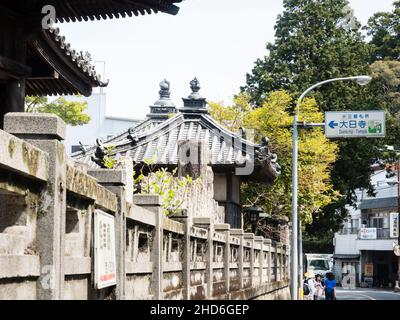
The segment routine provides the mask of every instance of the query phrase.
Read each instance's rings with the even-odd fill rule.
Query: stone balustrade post
[[[264,238],[260,236],[256,236],[254,240],[255,243],[259,244],[260,248],[260,251],[258,259],[259,265],[259,283],[261,286],[264,282],[263,267],[264,262],[263,245]]]
[[[278,281],[282,281],[283,279],[283,247],[282,243],[277,243],[276,248],[277,248],[278,256],[277,255],[278,264],[279,276]]]
[[[153,300],[163,300],[163,288],[162,284],[163,276],[163,223],[164,213],[161,207],[162,202],[162,198],[160,196],[150,195],[133,195],[133,203],[146,209],[154,213],[155,215],[154,237],[152,242],[151,259],[153,265],[152,282]]]
[[[117,166],[120,169],[102,169],[88,170],[88,174],[92,176],[98,180],[98,183],[115,194],[118,200],[118,208],[114,215],[115,219],[116,263],[117,276],[116,297],[117,300],[121,300],[125,299],[126,289],[126,263],[125,259],[126,235],[127,197],[132,201],[132,191],[130,183],[128,183],[128,179],[133,176],[133,170],[132,159],[123,157],[119,159]]]
[[[239,279],[240,289],[244,289],[244,277],[243,272],[244,252],[244,231],[241,229],[231,229],[230,232],[231,235],[239,237],[240,241],[240,243],[238,253],[238,271]]]
[[[172,217],[173,219],[178,221],[184,224],[185,228],[185,232],[183,236],[183,253],[182,270],[183,280],[182,278],[183,286],[183,300],[190,300],[190,278],[191,254],[191,222],[189,218],[186,214],[188,213],[185,211],[185,215]],[[193,248],[194,252],[196,249],[194,246]]]
[[[252,233],[245,233],[244,235],[244,239],[249,240],[250,240],[251,244],[250,255],[250,286],[253,287],[255,282],[254,279],[254,234]]]
[[[66,156],[64,146],[62,142],[65,138],[65,125],[64,121],[55,115],[34,113],[7,113],[4,118],[4,131],[14,135],[24,140],[49,154],[49,168],[47,185],[42,189],[38,211],[37,224],[37,240],[36,244],[39,252],[40,258],[41,275],[37,282],[37,299],[54,300],[63,299],[64,287],[64,266],[66,207]],[[35,163],[30,163],[32,170],[35,170]]]
[[[263,241],[263,245],[267,248],[267,260],[266,262],[268,266],[267,269],[267,281],[270,285],[272,282],[272,270],[271,263],[272,265],[271,247],[272,242],[270,239],[266,239]]]
[[[230,233],[229,228],[230,230],[230,225],[228,224],[216,224],[215,227],[215,231],[224,233],[226,235],[226,239],[224,251],[224,268],[225,288],[225,292],[227,295],[230,291],[230,240],[229,242]]]
[[[212,299],[213,295],[213,239],[214,227],[212,223],[210,218],[206,217],[193,217],[193,225],[207,229],[208,229],[207,245],[206,258],[206,286],[207,286],[206,295],[207,299]]]

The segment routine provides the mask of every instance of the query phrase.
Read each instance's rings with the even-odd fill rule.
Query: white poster
[[[373,240],[377,239],[377,229],[375,228],[361,228],[360,231],[360,239],[365,240]]]
[[[94,215],[94,259],[95,269],[94,267],[95,286],[98,290],[116,284],[116,261],[115,238],[115,227],[114,216],[106,213],[100,210],[95,210]]]
[[[397,212],[393,212],[391,213],[390,214],[390,238],[398,238],[399,219],[399,215]]]

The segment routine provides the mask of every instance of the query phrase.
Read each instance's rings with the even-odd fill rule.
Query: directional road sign
[[[364,137],[369,138],[381,138],[385,137],[386,131],[385,111],[341,111],[325,112],[325,134],[327,138],[360,138]]]

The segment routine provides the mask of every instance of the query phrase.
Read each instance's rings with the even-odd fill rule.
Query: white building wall
[[[364,250],[373,251],[393,251],[393,244],[397,244],[397,240],[395,239],[381,239],[379,240],[356,240],[355,246],[358,251]]]
[[[88,124],[81,126],[67,126],[65,146],[68,153],[71,151],[71,146],[78,145],[80,141],[84,145],[90,146],[95,144],[98,137],[106,138],[117,134],[129,128],[134,126],[142,120],[132,118],[112,117],[106,115],[106,92],[98,92],[92,94],[89,98],[70,96],[66,97],[67,100],[72,101],[76,100],[88,102],[88,108],[86,113],[90,115],[91,120]]]
[[[338,233],[335,237],[335,254],[345,254],[352,255],[359,254],[359,250],[360,250],[357,246],[357,234],[343,235],[339,235]]]

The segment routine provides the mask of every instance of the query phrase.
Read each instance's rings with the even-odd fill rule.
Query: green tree
[[[373,15],[369,20],[366,28],[368,35],[372,37],[370,43],[372,47],[372,61],[381,60],[396,60],[400,58],[400,1],[398,0],[394,2],[394,10],[391,12],[379,12]]]
[[[247,75],[247,84],[241,89],[250,94],[254,105],[262,105],[263,101],[275,90],[286,89],[293,97],[297,97],[308,87],[320,81],[332,78],[364,74],[368,74],[371,49],[361,33],[361,25],[354,16],[347,0],[284,0],[284,12],[278,17],[275,29],[275,42],[267,44],[268,55],[257,60],[251,73]],[[323,214],[315,213],[313,226],[309,225],[310,237],[333,236],[333,232],[339,227],[346,212],[344,205],[354,203],[356,188],[372,189],[370,182],[371,171],[370,166],[377,157],[376,145],[380,142],[376,140],[358,139],[356,140],[338,140],[339,150],[338,157],[332,168],[331,181],[336,191],[342,195],[337,201],[326,206],[323,210]],[[371,86],[361,87],[349,82],[336,82],[317,89],[311,94],[316,100],[320,111],[335,110],[358,110],[377,109],[371,96]]]
[[[269,98],[259,108],[247,110],[242,116],[242,122],[236,123],[236,127],[243,127],[254,130],[255,139],[259,141],[263,137],[267,136],[270,140],[273,150],[277,155],[282,169],[282,173],[277,180],[270,187],[260,183],[248,183],[243,185],[242,192],[242,202],[246,205],[263,207],[265,211],[274,216],[290,215],[291,207],[291,179],[292,169],[291,164],[292,142],[292,132],[291,127],[292,119],[290,112],[293,101],[290,95],[284,91],[277,91],[270,94]],[[334,191],[330,179],[330,170],[332,163],[336,160],[337,146],[325,138],[321,128],[300,132],[299,155],[299,201],[302,217],[305,223],[310,223],[314,213],[318,213],[324,207],[340,196]],[[211,102],[211,116],[217,109],[219,114],[219,121],[228,128],[232,130],[229,120],[227,126],[224,118],[231,119],[231,115],[243,110],[243,106],[249,97],[244,94],[238,94],[232,107]],[[314,99],[305,99],[301,107],[301,120],[309,122],[322,122],[323,114],[319,111]]]
[[[373,81],[371,85],[371,93],[372,91],[371,100],[372,98],[371,105],[374,105],[380,109],[385,110],[386,114],[386,133],[385,144],[394,146],[396,149],[400,149],[400,69],[400,61],[395,61],[387,60],[385,61],[376,61],[371,66],[371,73],[373,77]]]
[[[254,102],[260,105],[271,91],[284,89],[297,96],[307,88],[320,81],[336,77],[364,74],[368,71],[369,46],[363,41],[363,37],[360,31],[361,25],[355,18],[346,0],[284,0],[284,12],[278,16],[275,28],[275,43],[267,43],[268,54],[262,58],[257,60],[251,73],[247,75],[247,85],[241,89],[250,93]],[[360,87],[338,82],[321,88],[316,96],[318,104],[322,110],[337,110],[354,107],[354,97],[364,92]]]
[[[36,96],[38,97],[26,97],[26,105],[25,109],[27,112],[51,113],[58,116],[66,122],[64,123],[74,126],[82,125],[87,124],[91,120],[89,115],[85,113],[87,106],[87,102],[81,101],[67,101],[63,96],[57,99],[50,102],[47,97]]]

